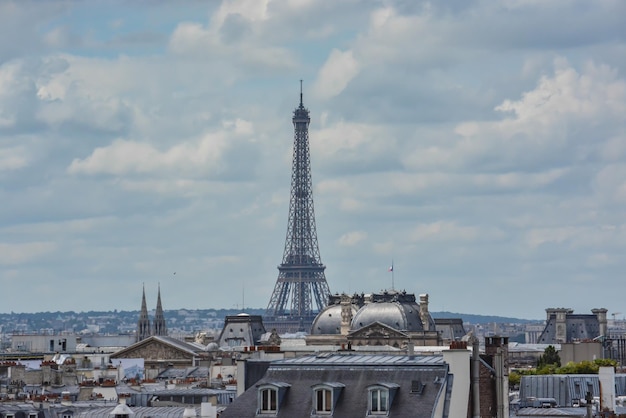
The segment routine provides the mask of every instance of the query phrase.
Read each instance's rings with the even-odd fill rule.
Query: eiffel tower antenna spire
[[[289,215],[285,245],[282,262],[278,267],[279,272],[277,281],[266,311],[266,323],[269,329],[275,328],[280,332],[309,331],[310,326],[317,313],[328,304],[330,292],[324,273],[325,267],[321,261],[316,230],[313,201],[308,129],[310,121],[309,112],[303,105],[302,80],[300,80],[300,104],[293,112],[294,140]]]

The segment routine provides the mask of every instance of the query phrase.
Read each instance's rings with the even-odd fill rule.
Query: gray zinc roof
[[[563,375],[536,375],[522,376],[520,384],[520,400],[531,397],[544,398],[554,398],[559,406],[567,407],[572,405],[573,400],[584,399],[587,391],[591,392],[593,396],[600,396],[599,378],[597,374],[565,374]],[[615,379],[616,385],[616,396],[626,396],[626,374],[616,374]]]
[[[340,388],[339,396],[332,416],[335,418],[365,416],[368,408],[368,388],[374,385],[397,387],[388,417],[415,418],[430,418],[437,401],[442,395],[443,384],[447,378],[448,369],[442,358],[437,356],[393,356],[371,355],[343,355],[334,354],[326,356],[308,356],[272,362],[264,377],[230,404],[221,416],[223,418],[238,418],[255,417],[258,405],[258,389],[259,385],[281,383],[289,385],[279,409],[277,417],[292,417],[311,416],[312,406],[312,388],[327,382],[332,382],[335,388]],[[415,381],[423,384],[423,390],[419,392],[412,391]]]
[[[444,361],[442,356],[415,356],[393,355],[379,355],[375,354],[371,355],[355,354],[323,353],[322,355],[304,356],[276,361],[272,363],[271,367],[288,367],[293,366],[300,367],[304,365],[319,366],[327,367],[331,365],[338,366],[387,366],[407,365],[408,366],[443,365]]]
[[[518,417],[541,417],[545,418],[558,417],[584,417],[586,414],[586,408],[523,408],[518,411],[517,414]]]
[[[134,412],[133,418],[147,418],[151,417],[168,418],[182,418],[186,407],[132,407],[130,409]],[[115,407],[102,407],[100,408],[96,408],[85,410],[75,412],[74,418],[111,418],[111,413]],[[196,416],[200,416],[200,407],[196,407]]]
[[[206,378],[209,373],[209,367],[188,367],[183,369],[171,367],[165,370],[158,375],[157,379],[171,379],[176,378],[180,379],[191,378]]]

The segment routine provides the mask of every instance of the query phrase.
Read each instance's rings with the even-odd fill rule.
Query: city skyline
[[[160,282],[164,309],[215,309],[244,305],[265,308],[274,287],[284,245],[288,214],[293,133],[292,112],[299,102],[299,79],[303,79],[304,103],[311,115],[309,131],[316,223],[321,257],[331,292],[368,293],[392,287],[409,292],[430,294],[430,310],[543,319],[546,307],[567,307],[584,314],[600,306],[621,314],[626,240],[626,3],[614,0],[537,2],[529,0],[465,1],[441,5],[418,1],[314,1],[126,2],[7,1],[0,6],[0,312],[137,310],[143,284],[150,302]]]

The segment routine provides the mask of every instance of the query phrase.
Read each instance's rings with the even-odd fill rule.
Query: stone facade
[[[144,358],[145,376],[148,379],[153,379],[162,371],[169,367],[182,368],[197,366],[201,359],[208,356],[208,354],[195,346],[173,338],[172,337],[152,336],[115,353],[110,356],[112,360],[120,358]]]

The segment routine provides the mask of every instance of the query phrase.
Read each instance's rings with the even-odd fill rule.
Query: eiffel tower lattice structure
[[[274,328],[280,332],[309,331],[312,321],[320,310],[327,305],[331,293],[325,277],[325,267],[321,261],[315,222],[311,173],[308,129],[310,121],[309,112],[303,105],[302,84],[301,80],[300,93],[300,104],[294,111],[293,117],[294,133],[293,156],[288,226],[282,262],[278,267],[278,278],[268,305],[264,321],[268,330]]]

